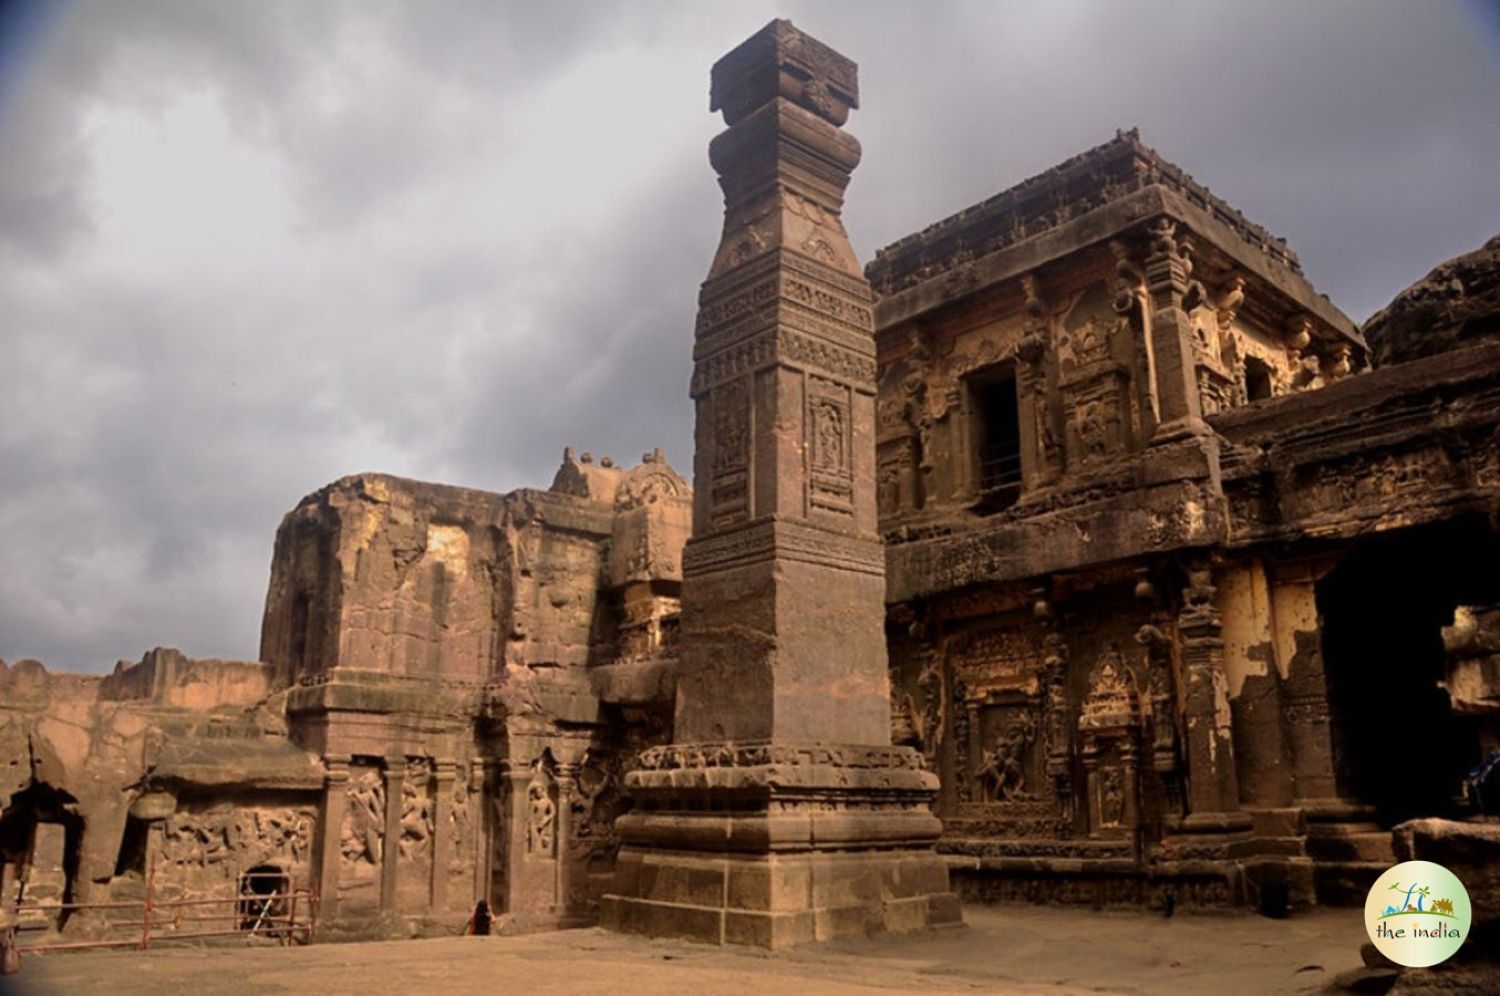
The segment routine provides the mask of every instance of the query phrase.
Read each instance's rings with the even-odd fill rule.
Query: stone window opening
[[[1022,451],[1017,387],[1013,366],[1003,365],[970,382],[978,490],[981,503],[992,511],[1007,507],[1019,497],[1022,481]]]
[[[1247,401],[1255,402],[1273,397],[1272,376],[1271,367],[1264,361],[1254,357],[1246,357],[1245,362],[1245,384]]]

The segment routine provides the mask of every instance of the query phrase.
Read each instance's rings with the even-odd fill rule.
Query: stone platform
[[[915,751],[905,748],[765,744],[761,745],[674,745],[647,750],[625,783],[637,806],[616,824],[623,844],[617,860],[614,891],[601,900],[603,924],[625,932],[775,948],[842,937],[905,932],[961,922],[958,898],[948,888],[946,864],[931,848],[942,827],[928,806],[938,784]]]

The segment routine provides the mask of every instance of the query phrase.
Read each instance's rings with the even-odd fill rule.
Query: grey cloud
[[[689,352],[697,290],[719,231],[720,201],[703,147],[718,126],[707,114],[708,65],[772,16],[784,15],[861,62],[863,106],[849,124],[866,148],[845,218],[862,255],[1138,123],[1146,140],[1296,248],[1316,284],[1359,319],[1434,264],[1500,230],[1500,125],[1490,105],[1500,73],[1467,6],[1369,3],[1174,4],[814,3],[92,3],[67,7],[0,128],[0,246],[0,369],[7,369],[7,414],[0,424],[0,657],[39,656],[52,665],[96,670],[162,642],[198,655],[253,656],[274,529],[298,497],[347,472],[377,470],[498,490],[547,484],[565,442],[626,462],[659,443],[680,471],[690,469]],[[126,105],[150,116],[191,90],[217,94],[239,138],[283,165],[298,216],[285,260],[123,275],[88,263],[95,243],[85,111]],[[605,99],[636,81],[586,75],[621,51],[639,51],[682,82],[679,93],[629,103],[627,127],[589,112],[538,122],[533,108],[576,72]],[[550,189],[503,189],[470,203],[453,190],[557,135],[577,138]],[[585,218],[516,226],[536,199]],[[591,136],[628,136],[619,148]]]

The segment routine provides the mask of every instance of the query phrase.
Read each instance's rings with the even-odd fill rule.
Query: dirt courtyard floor
[[[918,936],[841,942],[775,953],[641,939],[590,929],[511,937],[437,939],[285,948],[179,948],[27,956],[20,974],[0,980],[0,993],[210,994],[475,993],[804,993],[938,992],[1071,993],[1308,993],[1326,991],[1337,973],[1360,965],[1359,947],[1366,938],[1358,909],[1322,909],[1280,920],[1238,914],[1161,916],[1135,912],[1097,912],[1020,905],[965,908],[966,926]]]

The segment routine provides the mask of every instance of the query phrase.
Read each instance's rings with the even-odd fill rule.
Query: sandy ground
[[[20,974],[0,980],[0,993],[210,994],[475,993],[867,993],[891,991],[1021,993],[1307,993],[1325,991],[1336,973],[1359,965],[1359,947],[1366,937],[1358,910],[1324,909],[1278,921],[1251,915],[1179,915],[1171,920],[1143,913],[1004,906],[966,908],[966,926],[922,935],[812,946],[778,954],[627,937],[591,929],[516,937],[454,938],[288,948],[187,947],[27,956]]]

